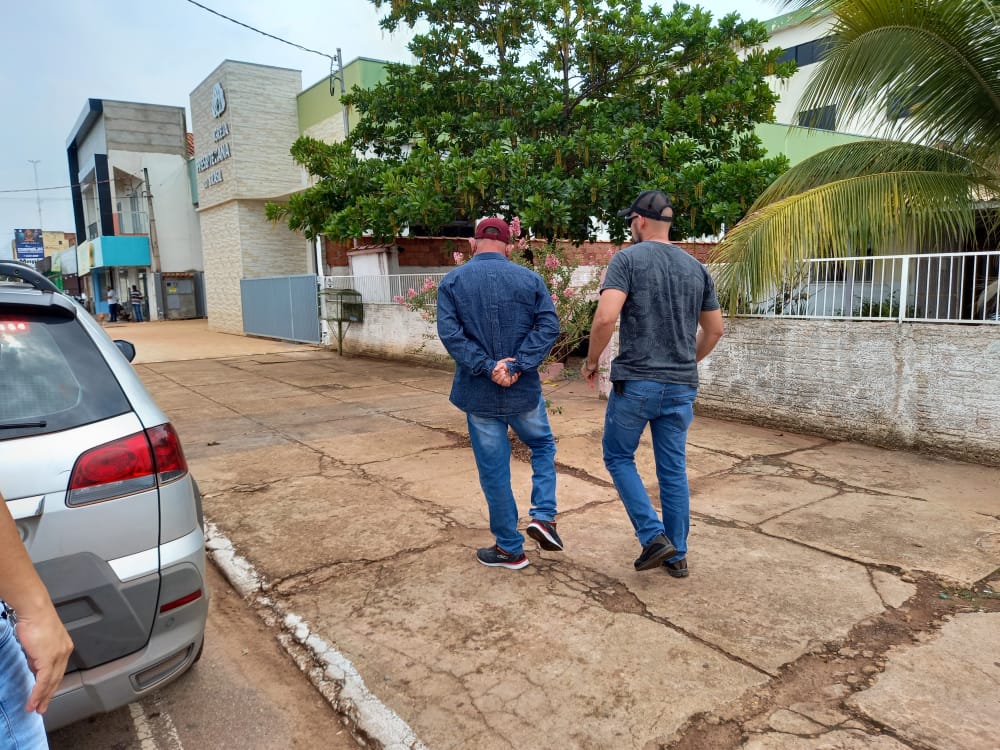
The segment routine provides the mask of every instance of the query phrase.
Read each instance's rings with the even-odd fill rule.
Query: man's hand
[[[29,667],[35,676],[36,682],[26,706],[27,712],[36,711],[40,714],[44,713],[54,693],[59,686],[64,675],[68,659],[73,650],[73,644],[71,639],[53,607],[49,605],[40,611],[29,616],[19,613],[16,628],[17,636],[27,657]]]
[[[595,382],[598,371],[598,365],[591,365],[588,358],[581,367],[581,374],[584,378],[590,384],[591,388],[595,387]]]
[[[516,361],[514,357],[508,357],[498,361],[491,374],[491,378],[493,382],[503,387],[509,387],[515,383],[520,377],[520,373],[511,374],[506,363]]]

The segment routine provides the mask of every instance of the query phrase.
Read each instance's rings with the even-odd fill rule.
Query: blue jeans
[[[143,322],[142,311],[142,307],[141,303],[132,303],[133,319],[134,322]]]
[[[679,551],[668,561],[672,562],[685,558],[690,520],[690,499],[686,468],[686,433],[693,419],[693,405],[697,390],[693,386],[646,381],[622,381],[622,394],[612,391],[607,408],[603,441],[604,461],[635,530],[639,542],[645,547],[658,534],[664,533]],[[634,456],[641,436],[648,423],[650,427],[658,480],[662,519],[658,516],[636,467]]]
[[[516,555],[523,551],[524,536],[517,530],[518,510],[511,486],[510,462],[511,448],[508,433],[508,425],[530,450],[533,471],[530,515],[537,520],[554,521],[556,513],[555,441],[548,420],[544,399],[540,395],[537,407],[531,411],[507,417],[482,417],[467,413],[468,428],[482,488],[488,505],[491,531],[499,548]]]
[[[0,617],[0,747],[12,750],[44,750],[48,746],[42,718],[38,713],[29,713],[24,709],[34,684],[34,678],[29,669],[26,658],[15,636],[10,619]]]

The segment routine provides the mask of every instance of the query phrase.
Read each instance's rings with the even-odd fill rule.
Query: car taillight
[[[27,332],[29,329],[29,325],[27,322],[21,321],[1,320],[0,323],[0,332],[5,332],[16,333]]]
[[[66,502],[71,507],[102,501],[154,488],[158,482],[165,483],[183,476],[188,470],[176,433],[170,424],[165,424],[96,447],[84,453],[78,458],[71,474]]]
[[[153,451],[160,484],[169,482],[179,478],[188,472],[188,469],[179,438],[171,424],[168,423],[146,430]]]

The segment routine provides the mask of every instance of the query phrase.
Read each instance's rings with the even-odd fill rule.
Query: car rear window
[[[117,380],[87,332],[75,319],[25,310],[12,314],[0,312],[0,440],[59,431],[98,421],[130,411],[131,407]]]

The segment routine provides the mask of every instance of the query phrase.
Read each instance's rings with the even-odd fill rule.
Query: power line
[[[116,179],[108,179],[106,180],[89,180],[74,184],[34,188],[4,189],[0,189],[0,194],[22,193],[70,189],[76,187],[83,189],[99,185],[112,184],[116,183]],[[133,189],[140,187],[144,183],[141,179],[138,184]],[[156,187],[161,187],[164,183],[160,182]]]
[[[298,49],[327,58],[330,62],[330,95],[335,97],[334,81],[339,81],[341,97],[346,94],[342,55],[339,47],[336,56],[306,47],[277,36],[235,19],[193,0],[186,0],[191,4],[206,11],[254,32]],[[350,131],[346,107],[343,111],[345,130],[345,135]]]
[[[307,52],[319,55],[328,58],[332,62],[337,61],[337,58],[326,53],[315,50],[287,40],[225,15],[194,0],[187,0],[187,2],[224,19],[267,37]]]
[[[67,189],[73,187],[72,185],[65,185],[63,186],[42,187],[36,188],[8,189],[0,189],[0,193],[21,193],[41,191]],[[89,182],[87,183],[81,183],[81,186],[85,185],[94,184]],[[110,180],[100,181],[109,183],[112,181]]]

